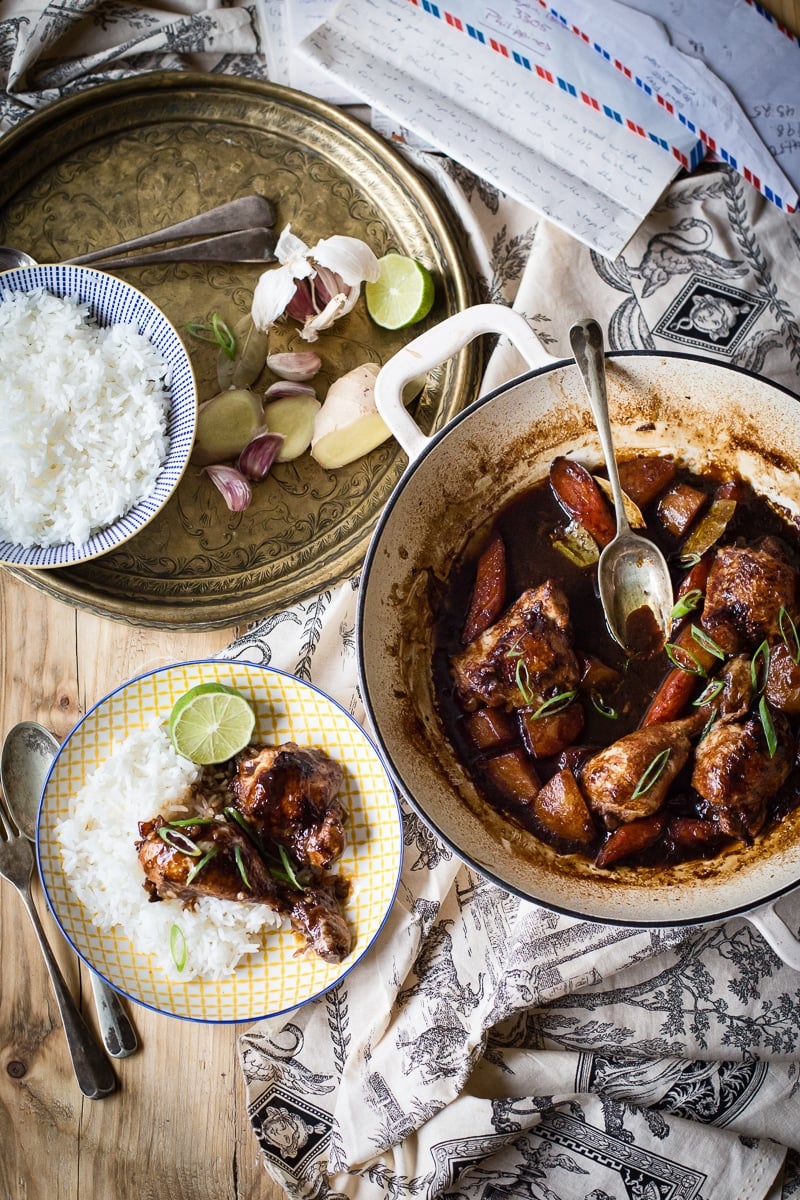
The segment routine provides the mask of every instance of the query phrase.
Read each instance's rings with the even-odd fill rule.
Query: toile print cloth
[[[512,896],[458,861],[401,797],[405,850],[398,896],[374,949],[334,990],[298,1010],[258,1023],[240,1035],[240,1053],[253,1129],[266,1169],[294,1200],[435,1200],[784,1200],[800,1194],[800,973],[785,965],[743,918],[715,926],[655,931],[599,925],[562,916]],[[675,182],[617,260],[605,260],[438,154],[410,150],[411,161],[450,204],[464,229],[484,299],[518,307],[554,357],[569,357],[568,326],[589,313],[599,318],[611,348],[683,350],[743,366],[800,393],[800,217],[783,215],[726,167],[704,168]],[[266,78],[254,5],[155,0],[146,6],[93,0],[5,0],[0,9],[0,132],[68,91],[145,69],[199,69]],[[271,664],[316,683],[362,722],[354,639],[358,578],[257,622],[224,652],[229,657]],[[500,343],[488,364],[486,390],[520,372],[515,352]],[[782,916],[796,933],[800,928],[800,899],[781,901]]]

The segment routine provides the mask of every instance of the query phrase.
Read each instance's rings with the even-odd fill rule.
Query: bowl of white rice
[[[0,406],[0,453],[6,466],[0,476],[0,562],[31,568],[70,566],[101,555],[130,539],[161,510],[176,489],[189,460],[196,429],[197,393],[191,362],[179,334],[161,310],[145,294],[118,278],[88,266],[45,265],[0,272],[0,377],[3,381],[3,402]]]
[[[252,1021],[295,1008],[331,989],[368,953],[382,929],[395,899],[402,861],[402,820],[396,793],[378,749],[348,711],[316,687],[276,669],[240,661],[202,660],[162,667],[127,682],[88,711],[62,744],[44,786],[37,827],[37,854],[47,901],[67,938],[85,963],[131,1000],[175,1017],[206,1022]],[[326,961],[305,946],[289,924],[265,904],[207,896],[186,906],[179,898],[151,901],[136,848],[140,824],[159,814],[185,816],[187,797],[200,769],[174,751],[166,725],[174,703],[195,685],[212,683],[233,687],[249,699],[257,718],[252,743],[276,746],[289,741],[323,751],[343,767],[344,780],[338,796],[345,814],[346,847],[332,869],[350,885],[342,910],[353,938],[350,951],[342,961]]]

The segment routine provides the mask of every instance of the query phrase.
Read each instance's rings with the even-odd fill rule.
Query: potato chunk
[[[544,830],[562,843],[586,847],[596,840],[597,832],[590,813],[573,772],[564,768],[551,778],[540,790],[534,802],[533,809],[534,816]]]

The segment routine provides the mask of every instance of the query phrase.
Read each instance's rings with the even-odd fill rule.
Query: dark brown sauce
[[[596,588],[596,567],[578,567],[551,545],[569,522],[546,480],[511,501],[486,527],[486,534],[497,528],[506,544],[508,605],[525,590],[551,579],[558,583],[568,598],[576,654],[593,657],[620,674],[621,683],[593,696],[580,694],[586,723],[576,744],[553,759],[535,759],[535,770],[543,783],[565,764],[577,768],[593,753],[638,728],[657,688],[674,667],[663,648],[627,656],[608,632]],[[514,822],[564,852],[579,850],[575,845],[562,845],[535,823],[529,803],[518,803],[494,786],[485,769],[487,758],[498,752],[478,750],[466,730],[465,716],[454,693],[449,660],[462,649],[461,634],[470,600],[481,543],[453,568],[440,599],[434,629],[433,678],[439,709],[449,739],[486,801]],[[797,527],[745,484],[738,485],[741,498],[720,544],[751,544],[769,534],[778,537],[800,564],[800,534]],[[710,819],[709,804],[690,787],[691,761],[675,779],[663,809],[665,816]],[[656,516],[657,500],[641,510],[647,522],[647,534],[660,547],[669,564],[676,591],[687,570],[678,560],[684,537],[670,535]],[[727,840],[723,835],[713,847],[679,848],[663,837],[656,846],[626,860],[625,865],[668,863],[695,857],[713,857]],[[800,804],[800,773],[796,767],[770,804],[767,827]],[[710,496],[723,480],[711,470],[701,476],[680,469],[674,481],[686,483]],[[598,823],[598,838],[588,857],[593,859],[608,834]],[[524,748],[524,740],[515,736],[507,748]],[[792,718],[792,732],[796,738],[798,719]]]

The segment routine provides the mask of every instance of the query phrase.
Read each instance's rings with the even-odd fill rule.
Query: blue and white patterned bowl
[[[162,509],[175,490],[186,468],[195,438],[197,411],[196,382],[189,357],[176,330],[163,313],[146,295],[121,279],[91,267],[58,264],[32,266],[0,272],[0,304],[12,293],[43,289],[61,297],[73,297],[88,304],[92,316],[101,327],[117,323],[132,323],[161,353],[171,372],[168,424],[169,448],[152,492],[116,521],[100,530],[84,542],[47,546],[28,546],[0,539],[0,562],[31,568],[46,568],[72,565],[91,559],[119,546],[137,533]]]

